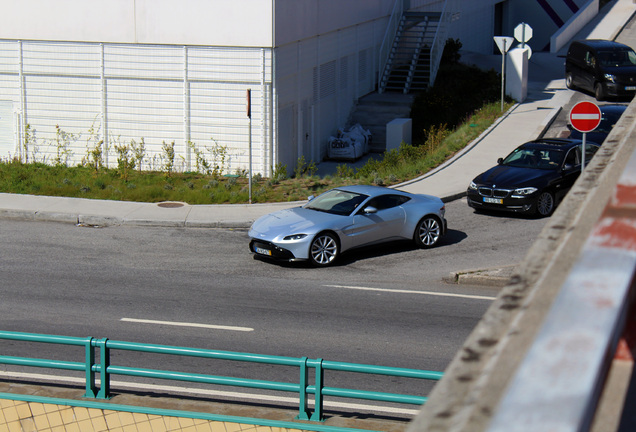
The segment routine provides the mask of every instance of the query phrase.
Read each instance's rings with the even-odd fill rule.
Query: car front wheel
[[[601,101],[605,100],[606,97],[604,89],[602,84],[601,83],[597,83],[595,87],[595,97],[597,101]]]
[[[441,237],[442,231],[441,225],[438,219],[433,216],[426,216],[417,224],[414,235],[414,241],[419,247],[428,248],[435,246]]]
[[[573,83],[573,77],[571,72],[568,72],[566,75],[565,79],[566,87],[569,89],[575,89],[575,87]]]
[[[554,196],[549,192],[544,191],[538,196],[536,204],[536,210],[539,215],[544,216],[549,216],[555,208],[555,203]]]
[[[330,265],[335,261],[339,254],[339,246],[335,236],[329,233],[320,233],[315,237],[311,243],[309,253],[309,258],[311,263],[316,266],[323,267]]]

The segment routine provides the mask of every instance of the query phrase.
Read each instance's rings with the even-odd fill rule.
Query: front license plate
[[[627,91],[636,91],[636,86],[626,86],[625,89]]]
[[[487,203],[496,204],[502,204],[504,200],[500,199],[484,197],[483,200],[483,202]]]
[[[263,255],[271,256],[272,255],[271,250],[265,249],[264,248],[256,247],[255,250],[256,253]]]

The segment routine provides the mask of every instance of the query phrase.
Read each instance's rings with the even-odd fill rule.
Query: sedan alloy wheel
[[[542,216],[549,216],[552,212],[554,210],[555,204],[553,195],[549,192],[542,192],[537,199],[536,208],[537,206],[537,212]]]
[[[327,266],[333,263],[337,257],[339,252],[339,249],[337,241],[333,235],[328,233],[320,233],[313,240],[310,247],[310,261],[317,266]]]
[[[418,246],[426,248],[434,246],[439,241],[441,234],[441,227],[438,219],[432,216],[427,216],[418,223],[415,233],[415,241]]]

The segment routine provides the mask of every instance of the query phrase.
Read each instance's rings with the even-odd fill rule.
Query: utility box
[[[528,88],[528,66],[530,54],[529,49],[523,48],[516,48],[508,52],[506,66],[506,94],[518,102],[522,102],[527,98]]]
[[[399,148],[401,143],[404,142],[410,145],[412,144],[412,119],[408,118],[397,118],[386,124],[386,150],[397,149]]]

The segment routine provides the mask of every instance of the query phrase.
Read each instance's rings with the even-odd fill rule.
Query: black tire
[[[606,98],[605,92],[601,83],[597,83],[595,86],[595,97],[597,101],[604,101]]]
[[[331,265],[339,257],[339,244],[337,239],[332,233],[324,232],[315,236],[311,243],[309,250],[309,259],[312,265],[319,267],[325,267]]]
[[[423,248],[430,248],[435,246],[439,241],[442,235],[442,227],[438,217],[428,215],[421,219],[416,226],[414,234],[414,241],[417,246]]]
[[[567,88],[570,89],[576,89],[576,87],[573,83],[573,77],[571,72],[567,72],[565,78],[565,83]]]
[[[536,204],[536,213],[541,216],[545,217],[549,216],[554,211],[555,205],[555,199],[552,193],[547,191],[543,191],[537,199]]]

